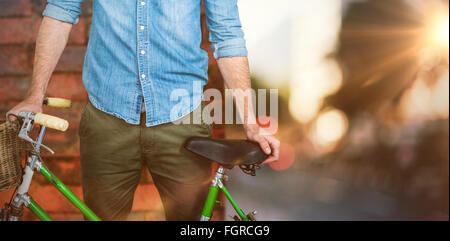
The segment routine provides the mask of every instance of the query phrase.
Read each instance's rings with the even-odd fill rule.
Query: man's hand
[[[247,138],[251,141],[257,142],[265,153],[270,156],[263,162],[264,164],[277,161],[279,157],[280,143],[278,139],[270,135],[264,135],[260,133],[260,127],[256,124],[251,124],[256,122],[256,119],[251,101],[247,101],[247,109],[245,104],[237,103],[236,104],[237,111],[242,120],[244,120],[244,127]],[[217,61],[218,65],[224,79],[226,86],[230,89],[236,90],[239,89],[245,92],[247,90],[251,88],[249,65],[247,57],[234,57],[230,58],[219,58]],[[235,102],[236,100],[236,96],[234,96]]]
[[[8,120],[8,115],[11,114],[18,115],[19,112],[24,111],[31,111],[34,113],[41,113],[42,111],[43,100],[42,98],[34,97],[28,97],[13,108],[9,111],[8,111],[6,115],[6,116]],[[14,122],[15,118],[11,116],[10,115],[9,120]]]
[[[256,118],[253,110],[252,101],[247,101],[247,109],[244,104],[236,103],[238,113],[242,120],[244,120],[244,127],[247,138],[252,141],[257,142],[265,153],[270,156],[263,162],[264,164],[277,161],[279,157],[280,141],[271,135],[265,135],[261,134],[259,125],[251,123],[256,123]],[[226,86],[230,89],[237,90],[239,89],[245,92],[246,90],[251,89],[250,73],[249,68],[248,58],[237,56],[238,57],[222,58],[217,59],[218,65],[224,79]],[[234,96],[235,102],[236,100],[236,96]]]
[[[260,127],[257,125],[244,125],[244,127],[248,140],[250,140],[259,143],[260,146],[265,153],[270,156],[262,163],[265,164],[279,160],[278,159],[279,157],[280,144],[280,141],[273,136],[269,135],[264,135],[260,134]]]

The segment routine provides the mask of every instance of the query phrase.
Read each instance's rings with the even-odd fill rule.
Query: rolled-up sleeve
[[[78,23],[79,16],[81,12],[81,3],[85,0],[48,0],[46,7],[43,13],[43,15],[57,20],[74,24]]]
[[[246,43],[242,29],[237,2],[237,0],[206,0],[204,1],[206,16],[206,20],[209,31],[209,40],[212,44],[212,48],[213,54],[216,59],[224,57],[247,56],[248,52],[246,47]]]

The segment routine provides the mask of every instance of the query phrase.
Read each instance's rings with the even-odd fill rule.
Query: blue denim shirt
[[[202,96],[202,88],[207,82],[208,55],[201,47],[201,26],[200,22],[201,0],[94,0],[91,30],[83,71],[83,81],[91,102],[98,109],[122,119],[131,124],[139,124],[142,104],[144,101],[146,112],[146,127],[174,121],[188,114],[201,104]],[[204,0],[207,25],[210,31],[209,39],[215,58],[239,56],[248,56],[238,12],[237,0]],[[49,0],[42,15],[66,22],[76,24],[80,13],[80,4],[85,0]]]

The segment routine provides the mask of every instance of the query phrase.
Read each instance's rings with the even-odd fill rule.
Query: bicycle
[[[219,166],[212,181],[203,209],[200,221],[209,221],[212,216],[214,205],[217,201],[219,190],[223,192],[225,196],[237,213],[233,218],[236,221],[256,221],[255,216],[258,212],[254,211],[246,214],[242,211],[227,189],[223,184],[223,180],[227,181],[228,179],[226,172],[237,166],[241,168],[243,172],[252,176],[256,176],[256,170],[260,168],[261,163],[268,158],[268,155],[264,153],[257,143],[252,142],[245,140],[235,140],[215,139],[200,137],[193,137],[188,139],[185,145],[186,149],[209,160],[219,164]]]
[[[31,144],[32,148],[26,161],[21,182],[13,194],[10,202],[5,204],[5,208],[0,210],[0,221],[20,221],[23,213],[24,207],[28,208],[39,220],[46,221],[51,221],[53,220],[37,203],[28,193],[34,172],[39,172],[67,199],[90,221],[101,221],[101,219],[85,204],[59,179],[46,167],[41,157],[40,147],[42,147],[53,153],[53,151],[42,143],[47,128],[63,131],[67,130],[69,123],[65,120],[57,117],[39,113],[35,114],[31,112],[20,112],[16,118],[21,122],[18,137]],[[254,176],[261,163],[268,157],[256,143],[244,140],[227,140],[198,137],[192,137],[186,141],[185,148],[190,151],[211,161],[218,163],[219,165],[211,184],[202,212],[200,221],[209,221],[211,219],[215,203],[220,203],[217,199],[219,191],[222,191],[237,213],[238,214],[232,218],[237,221],[255,221],[256,210],[245,215],[222,182],[228,180],[226,172],[236,166],[240,167],[244,173]],[[70,108],[71,104],[70,100],[58,98],[46,98],[43,104],[51,107],[64,108]],[[40,126],[39,134],[34,141],[29,135],[35,124]]]
[[[35,170],[41,174],[67,199],[79,210],[80,210],[87,219],[91,221],[100,221],[101,219],[90,209],[58,178],[45,166],[41,157],[41,152],[40,148],[42,147],[54,154],[53,150],[43,144],[42,143],[47,128],[63,131],[67,130],[69,125],[66,120],[53,116],[40,113],[24,112],[20,112],[16,118],[22,124],[19,124],[20,128],[18,135],[19,138],[31,144],[32,150],[28,151],[29,155],[26,161],[21,183],[14,192],[10,202],[5,204],[5,208],[1,210],[0,216],[0,220],[5,221],[20,221],[25,206],[27,208],[42,221],[51,221],[53,220],[38,204],[28,193],[28,192]],[[71,108],[71,101],[59,98],[46,98],[43,104],[51,107],[62,108]],[[40,126],[39,133],[35,141],[30,136],[30,134],[36,124]]]

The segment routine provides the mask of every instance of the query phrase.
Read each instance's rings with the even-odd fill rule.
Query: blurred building
[[[253,1],[240,2],[244,25],[247,21],[253,28],[249,33],[250,60],[254,59],[252,68],[255,85],[264,88],[280,88],[280,115],[278,135],[282,142],[280,163],[270,165],[276,171],[288,170],[285,175],[299,175],[289,180],[302,187],[306,181],[312,186],[297,189],[293,188],[289,192],[305,193],[311,191],[309,195],[286,194],[286,198],[300,200],[297,205],[306,206],[304,200],[313,199],[336,209],[345,210],[349,204],[361,207],[361,214],[355,215],[354,219],[400,220],[448,220],[448,124],[449,109],[448,12],[448,0],[425,0],[297,1],[285,0],[286,6],[280,6],[279,1],[261,0],[256,8],[259,13],[251,14]],[[336,218],[331,211],[327,214],[309,215],[310,220],[319,217]],[[309,181],[300,176],[306,173],[313,175]],[[273,14],[273,8],[281,14]],[[270,180],[276,180],[275,173]],[[345,219],[353,219],[349,214]]]

